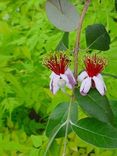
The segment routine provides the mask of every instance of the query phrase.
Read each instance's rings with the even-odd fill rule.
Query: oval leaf
[[[46,134],[48,137],[52,136],[53,132],[54,134],[57,128],[58,130],[58,127],[64,123],[67,119],[68,111],[69,107],[69,103],[61,103],[58,105],[57,106],[51,114],[49,118],[49,119],[46,130]],[[78,112],[77,108],[78,110],[77,104],[75,103],[73,103],[71,107],[71,111],[69,112],[71,112],[70,116],[70,120],[75,123],[77,123]],[[59,132],[56,137],[61,137],[65,135],[65,130],[66,126],[64,126],[64,128],[63,126]],[[71,130],[70,125],[69,127],[69,133]]]
[[[82,96],[79,91],[80,90],[76,88],[75,91],[75,95],[78,102],[78,103],[83,110],[91,116],[96,118],[101,121],[109,123],[113,123],[113,114],[111,108],[109,104],[109,102],[106,96],[101,96],[97,90],[95,89],[91,89],[87,96]]]
[[[88,48],[93,49],[95,49],[105,51],[109,49],[110,41],[110,37],[104,26],[101,24],[92,24],[94,25],[89,25],[86,29],[86,41]]]
[[[68,32],[72,31],[78,27],[79,14],[77,12],[75,8],[72,4],[67,1],[69,0],[47,0],[46,5],[46,12],[49,19],[53,24],[55,26],[59,29],[63,31]]]
[[[94,145],[98,147],[107,148],[117,148],[117,129],[116,129],[110,125],[107,124],[97,120],[93,118],[84,118],[79,121],[77,125],[73,124],[72,125],[73,130],[74,130],[79,137],[89,143]]]

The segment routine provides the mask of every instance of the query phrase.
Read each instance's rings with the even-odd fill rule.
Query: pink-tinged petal
[[[64,89],[66,85],[66,81],[62,78],[60,78],[58,82],[58,86],[62,89],[63,87]]]
[[[78,77],[78,81],[81,82],[86,78],[88,77],[88,75],[86,71],[85,71],[81,72],[81,73]]]
[[[59,76],[53,72],[52,72],[50,76],[50,80],[51,79],[54,77]]]
[[[105,88],[105,90],[107,90],[106,87],[103,77],[101,74],[97,74],[99,75],[95,76],[102,80]]]
[[[53,88],[52,83],[54,76],[55,78],[59,76],[53,72],[52,72],[50,76],[49,75],[50,79],[50,89],[52,92],[52,86]]]
[[[64,81],[65,79],[66,85],[67,87],[71,89],[72,89],[72,84],[69,83],[69,80],[67,76],[68,75],[62,74],[60,76]]]
[[[91,87],[91,79],[92,78],[88,77],[82,81],[80,89],[80,93],[84,96],[88,93]]]
[[[72,86],[73,89],[74,85],[75,87],[76,81],[71,70],[68,68],[65,72],[64,76],[65,75],[66,75],[68,79],[68,81],[69,81],[67,85],[70,86]]]
[[[99,79],[103,80],[103,78],[101,74],[98,74],[96,77],[100,78]]]
[[[50,84],[50,90],[51,90],[53,94],[57,94],[56,93],[59,89],[58,83],[60,79],[60,76],[52,73],[53,74],[49,77],[51,77]]]
[[[94,80],[96,89],[97,89],[102,96],[105,95],[105,90],[106,90],[104,82],[101,78],[94,76],[93,79]]]

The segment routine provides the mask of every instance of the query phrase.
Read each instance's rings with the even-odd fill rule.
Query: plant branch
[[[68,131],[70,120],[71,107],[73,99],[74,98],[72,94],[72,96],[69,104],[67,117],[66,124],[65,134],[64,143],[64,147],[62,156],[66,156],[66,152],[67,140]]]
[[[49,149],[52,143],[60,129],[65,126],[67,121],[65,121],[62,125],[58,126],[57,129],[49,141],[49,142],[45,151],[44,156],[46,156]]]
[[[107,76],[117,79],[117,76],[112,74],[106,73],[101,73],[105,76]]]
[[[77,82],[78,70],[78,56],[80,44],[80,38],[82,26],[86,12],[87,12],[89,5],[91,1],[92,0],[86,0],[83,10],[81,14],[80,19],[78,26],[77,32],[75,45],[74,52],[74,76]]]

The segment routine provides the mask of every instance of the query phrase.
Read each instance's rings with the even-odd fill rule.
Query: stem
[[[66,121],[61,125],[60,125],[53,135],[49,141],[49,142],[45,151],[44,156],[46,156],[49,149],[52,143],[60,129],[66,125]]]
[[[63,155],[61,156],[66,156],[66,152],[67,140],[68,131],[70,120],[71,107],[73,99],[73,95],[72,95],[69,105],[67,118],[66,123],[65,136],[64,140],[64,144]]]
[[[105,76],[109,76],[113,78],[117,79],[117,76],[112,74],[106,73],[101,73]]]
[[[74,76],[77,82],[78,68],[78,56],[80,44],[80,37],[82,26],[84,19],[86,13],[88,8],[91,1],[92,0],[86,0],[83,10],[80,17],[79,25],[77,31],[76,39],[74,51]]]

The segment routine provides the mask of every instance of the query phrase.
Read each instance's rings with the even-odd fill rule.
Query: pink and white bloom
[[[96,88],[98,91],[102,96],[105,95],[106,87],[106,86],[103,79],[102,75],[100,74],[104,68],[106,64],[106,60],[97,56],[96,55],[96,54],[92,56],[87,56],[84,61],[85,66],[85,70],[78,76],[78,81],[81,82],[80,93],[85,96],[89,91],[91,87],[94,88]]]
[[[53,94],[57,94],[55,93],[60,89],[62,89],[64,91],[65,86],[66,86],[71,89],[75,86],[76,82],[72,72],[71,71],[68,67],[68,66],[70,62],[70,61],[66,55],[61,53],[59,54],[54,54],[54,55],[49,57],[49,58],[45,60],[44,65],[48,67],[52,72],[50,76],[50,90],[51,90]]]

